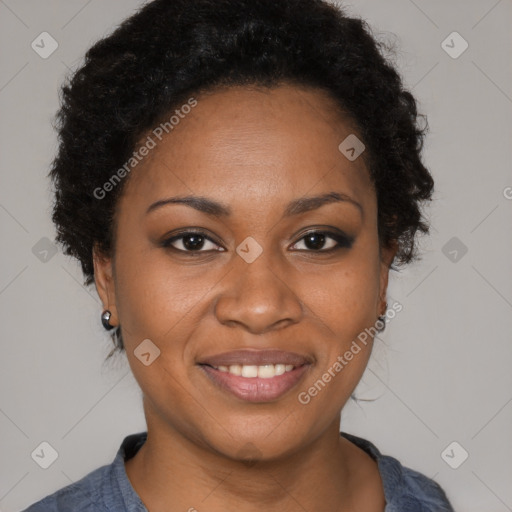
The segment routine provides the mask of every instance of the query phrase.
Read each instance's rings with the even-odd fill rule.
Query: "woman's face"
[[[269,90],[240,87],[220,90],[197,98],[197,103],[161,141],[150,133],[156,144],[144,161],[132,171],[118,206],[114,262],[95,255],[96,284],[105,307],[112,311],[111,324],[121,325],[129,364],[143,392],[148,430],[165,435],[179,435],[211,451],[236,458],[249,446],[265,459],[297,451],[323,434],[334,423],[364,371],[371,349],[371,341],[339,369],[337,364],[361,332],[373,326],[384,307],[389,265],[395,251],[379,250],[376,199],[362,156],[350,161],[337,147],[354,131],[340,117],[332,100],[321,91],[285,85]],[[330,370],[331,378],[313,393],[307,391]],[[158,202],[184,197],[197,199],[193,202]]]

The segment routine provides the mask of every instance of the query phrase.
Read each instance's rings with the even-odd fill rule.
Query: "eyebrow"
[[[283,217],[288,217],[298,215],[312,210],[317,209],[326,204],[345,202],[353,205],[357,207],[362,217],[363,215],[363,206],[348,195],[336,192],[331,192],[320,195],[304,197],[292,201],[286,206]],[[216,217],[227,217],[231,215],[232,211],[230,207],[222,203],[200,196],[182,196],[163,199],[155,202],[148,207],[146,214],[164,206],[171,204],[184,204],[208,215]]]

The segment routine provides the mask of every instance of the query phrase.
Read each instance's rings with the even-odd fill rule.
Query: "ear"
[[[93,254],[94,275],[96,290],[102,302],[104,311],[107,308],[111,313],[110,324],[114,326],[118,326],[118,317],[116,308],[115,291],[115,285],[112,259],[103,254],[94,243]]]
[[[379,300],[379,309],[377,312],[377,316],[383,315],[386,310],[386,300],[388,283],[389,271],[391,265],[398,249],[398,243],[394,240],[389,247],[381,248],[380,252],[381,256],[380,277]]]

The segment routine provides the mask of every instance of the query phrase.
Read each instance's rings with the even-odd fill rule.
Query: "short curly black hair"
[[[121,24],[112,34],[93,45],[86,54],[84,64],[62,85],[61,106],[56,119],[60,147],[49,174],[55,186],[55,200],[52,217],[57,229],[56,241],[62,245],[65,253],[79,259],[87,286],[94,282],[93,247],[97,245],[101,252],[109,256],[115,246],[115,210],[126,178],[100,199],[94,192],[128,161],[140,139],[187,99],[220,86],[258,85],[272,87],[285,83],[317,88],[327,91],[354,123],[366,147],[365,160],[377,194],[379,243],[383,246],[399,245],[393,264],[406,264],[418,258],[416,232],[428,233],[429,226],[420,209],[421,201],[431,200],[434,181],[421,159],[423,140],[428,128],[425,116],[418,114],[415,98],[405,88],[394,66],[383,53],[390,48],[375,38],[364,20],[349,16],[339,7],[321,0],[155,0],[148,3]],[[114,343],[123,348],[120,327],[113,334]]]

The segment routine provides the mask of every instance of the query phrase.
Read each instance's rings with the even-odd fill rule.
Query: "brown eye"
[[[302,237],[300,241],[294,244],[295,250],[307,250],[319,252],[326,252],[343,248],[351,248],[354,239],[337,233],[322,231],[311,231]],[[303,241],[305,248],[296,248],[295,246]]]
[[[183,252],[205,252],[215,250],[220,251],[225,250],[221,248],[214,242],[202,232],[184,232],[166,239],[162,243],[162,247],[171,248]]]

